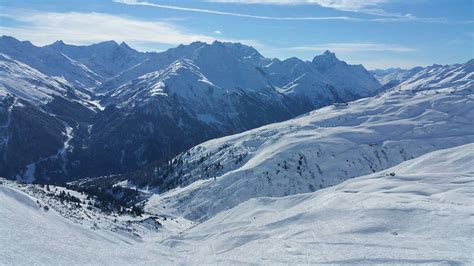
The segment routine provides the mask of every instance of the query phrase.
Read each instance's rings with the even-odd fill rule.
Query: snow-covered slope
[[[14,60],[8,56],[0,53],[0,94],[5,96],[8,94],[15,96],[35,104],[46,104],[51,101],[52,101],[55,96],[67,97],[68,92],[72,94],[76,92],[72,88],[68,83],[60,79],[47,76],[40,72],[18,61]]]
[[[474,90],[474,59],[472,59],[463,64],[445,65],[435,65],[427,67],[419,71],[414,75],[397,86],[396,89],[418,91],[435,89],[440,91],[443,90],[449,90],[454,91],[467,89],[471,91]]]
[[[149,264],[158,259],[163,263],[170,263],[176,260],[176,256],[170,248],[151,242],[145,246],[142,240],[133,235],[133,222],[124,222],[128,226],[120,228],[117,223],[114,230],[103,230],[96,226],[89,227],[76,223],[60,215],[52,207],[45,211],[44,206],[49,206],[40,199],[29,195],[17,189],[6,186],[0,184],[0,241],[1,245],[0,254],[0,265],[64,264],[109,264],[115,262],[119,264]],[[147,225],[135,226],[151,234],[154,230],[147,230]],[[105,220],[116,221],[118,217],[101,217]],[[85,216],[80,219],[87,220],[92,218]],[[97,223],[104,222],[98,217]]]
[[[259,198],[248,200],[227,211],[222,212],[200,224],[179,224],[183,219],[170,219],[160,220],[164,225],[157,230],[147,229],[146,223],[141,226],[133,222],[125,222],[126,226],[118,226],[122,218],[103,214],[96,217],[93,212],[69,207],[57,213],[51,204],[48,212],[42,208],[52,203],[44,198],[42,193],[18,185],[12,186],[0,184],[0,243],[4,244],[0,250],[0,264],[156,264],[157,260],[162,263],[202,265],[207,264],[368,264],[412,264],[416,263],[435,264],[472,264],[474,213],[472,206],[474,174],[473,143],[430,153],[383,171],[349,180],[341,184],[315,192],[279,198]],[[59,214],[67,212],[83,213],[81,219],[67,219]],[[97,226],[85,226],[90,219],[98,223],[111,225],[113,230]],[[140,239],[132,233],[140,229]],[[163,210],[150,208],[152,212]]]
[[[312,193],[279,198],[258,198],[247,201],[193,228],[180,237],[172,237],[162,242],[182,254],[186,254],[193,263],[202,264],[212,263],[277,264],[417,264],[473,264],[474,236],[472,229],[474,225],[474,185],[474,143],[462,146],[433,152],[383,171],[350,180],[331,188]]]
[[[404,161],[438,149],[451,147],[474,141],[474,91],[470,88],[464,87],[459,89],[455,86],[448,89],[430,89],[419,91],[404,89],[391,91],[372,98],[363,99],[344,105],[339,104],[317,110],[292,120],[266,126],[235,135],[209,141],[195,147],[175,158],[166,166],[158,167],[145,175],[163,190],[179,187],[154,197],[151,202],[168,210],[173,209],[189,218],[200,220],[210,217],[215,213],[232,207],[251,198],[265,196],[283,196],[312,191],[337,184],[350,178],[382,170]]]

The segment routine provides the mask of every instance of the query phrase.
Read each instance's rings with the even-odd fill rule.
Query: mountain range
[[[335,54],[328,51],[310,61],[291,58],[284,60],[264,58],[255,48],[238,43],[225,43],[216,41],[210,44],[199,42],[179,46],[160,53],[153,52],[143,53],[132,49],[127,44],[111,41],[85,46],[68,45],[61,41],[41,47],[3,35],[0,40],[1,81],[0,85],[2,126],[0,133],[4,138],[0,147],[0,176],[40,182],[61,182],[89,176],[108,175],[133,171],[154,162],[166,161],[182,151],[206,140],[239,132],[295,117],[317,108],[375,95],[382,89],[380,84],[362,65],[350,65],[336,58]]]

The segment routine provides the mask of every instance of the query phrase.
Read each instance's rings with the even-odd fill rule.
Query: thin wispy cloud
[[[303,46],[297,46],[291,47],[279,48],[277,49],[284,50],[296,51],[313,52],[320,53],[326,50],[330,50],[337,53],[341,53],[368,52],[390,52],[401,53],[412,52],[416,51],[416,49],[395,44],[377,43],[358,43],[331,43],[319,44]]]
[[[393,19],[355,19],[361,21],[386,22],[393,21],[422,20],[410,14],[405,14],[392,12],[388,12],[382,8],[382,4],[389,2],[394,0],[366,0],[362,1],[350,0],[208,0],[209,2],[243,4],[256,4],[279,5],[317,5],[326,8],[334,9],[340,11],[352,12],[384,17]]]
[[[281,5],[318,5],[322,7],[336,9],[336,10],[358,12],[364,12],[373,13],[379,15],[390,15],[378,7],[382,4],[388,1],[386,0],[367,0],[363,1],[349,0],[208,0],[208,2],[226,3],[249,4],[258,4]]]
[[[389,22],[417,22],[426,23],[449,24],[470,24],[474,23],[472,20],[466,21],[449,21],[444,18],[422,18],[414,16],[410,14],[390,13],[380,8],[366,8],[372,6],[376,6],[381,3],[388,1],[386,0],[370,0],[366,1],[336,0],[320,0],[308,1],[298,0],[294,1],[262,0],[208,0],[208,2],[233,3],[250,4],[289,4],[293,5],[307,3],[317,4],[321,6],[336,9],[342,11],[347,11],[363,13],[380,17],[378,18],[366,18],[347,16],[303,16],[299,17],[295,16],[270,16],[224,11],[209,9],[195,8],[172,5],[159,4],[146,1],[136,0],[114,0],[114,2],[128,5],[147,6],[164,9],[218,15],[267,20],[307,21],[341,21],[364,22],[378,22],[382,23]]]
[[[355,10],[378,5],[382,3],[387,2],[387,0],[366,0],[362,1],[352,0],[207,0],[210,2],[231,3],[254,4],[265,4],[288,5],[315,4],[320,5],[326,7],[349,10]]]
[[[207,9],[193,8],[169,5],[158,4],[144,1],[130,0],[115,0],[115,2],[130,5],[134,5],[149,6],[164,9],[176,10],[183,11],[203,13],[218,15],[232,16],[237,17],[249,18],[271,20],[355,20],[357,19],[345,16],[322,16],[300,17],[278,17],[268,16],[256,15],[241,13],[220,11]]]
[[[86,13],[70,12],[66,13],[46,12],[23,12],[19,11],[2,14],[22,23],[14,26],[0,26],[0,30],[3,34],[16,36],[23,39],[27,39],[37,44],[42,45],[50,43],[56,40],[62,39],[74,44],[84,44],[101,41],[108,40],[126,41],[132,43],[154,43],[173,44],[187,43],[195,41],[205,41],[209,42],[215,40],[212,37],[199,34],[192,33],[167,22],[138,20],[127,17],[100,13]]]
[[[57,40],[63,40],[69,43],[79,45],[111,40],[124,41],[137,48],[144,47],[148,47],[153,44],[177,45],[190,43],[195,41],[212,42],[217,38],[215,37],[202,34],[197,34],[168,22],[154,21],[146,21],[124,16],[106,14],[102,13],[88,13],[70,12],[64,13],[50,12],[16,11],[9,10],[9,12],[1,13],[0,17],[7,17],[20,23],[13,26],[6,26],[0,25],[0,32],[5,35],[10,35],[20,39],[29,40],[37,45],[44,45],[49,44]],[[222,39],[222,41],[237,41],[251,44],[259,47],[263,46],[255,40],[244,40]]]

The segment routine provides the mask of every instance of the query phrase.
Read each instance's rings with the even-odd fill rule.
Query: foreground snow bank
[[[140,263],[151,254],[155,259],[159,257],[163,259],[172,257],[172,253],[168,250],[165,257],[160,253],[167,248],[162,247],[152,253],[149,249],[141,251],[139,242],[124,234],[103,230],[94,230],[89,227],[79,225],[61,216],[51,208],[47,211],[41,206],[45,206],[44,202],[30,196],[19,190],[6,186],[0,185],[0,265],[14,265],[23,264],[27,265],[40,264],[70,264],[74,265],[81,264],[110,264],[114,262],[127,263]]]

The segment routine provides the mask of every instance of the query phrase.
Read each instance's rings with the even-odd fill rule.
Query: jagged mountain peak
[[[288,64],[304,64],[304,61],[296,57],[292,57],[288,58],[282,61],[283,63]]]
[[[63,40],[59,40],[55,41],[55,42],[51,44],[51,46],[56,47],[61,47],[66,45]]]
[[[326,50],[323,54],[315,56],[312,61],[312,62],[322,70],[323,70],[332,65],[339,63],[345,63],[345,62],[338,59],[335,53],[331,52],[328,50]]]
[[[134,49],[130,47],[127,43],[123,41],[123,42],[120,43],[120,47],[132,50],[134,50]]]
[[[124,49],[132,51],[138,53],[137,51],[131,48],[124,42],[119,45],[116,41],[112,40],[86,45],[78,45],[65,43],[62,39],[50,44],[43,47],[51,48],[62,51],[62,50],[67,49],[70,51],[76,50],[75,51],[81,50],[85,53],[103,52],[112,51],[118,49]]]
[[[166,52],[173,51],[179,52],[185,54],[191,54],[195,57],[197,57],[201,54],[205,54],[215,56],[221,56],[225,54],[233,56],[240,60],[248,62],[254,64],[261,65],[263,61],[267,61],[254,47],[250,46],[237,42],[225,42],[216,40],[211,43],[208,43],[199,41],[193,42],[187,45],[179,45],[178,47],[170,49]]]
[[[313,67],[331,81],[332,85],[337,88],[345,90],[343,97],[343,99],[350,99],[354,97],[351,95],[369,95],[374,93],[381,88],[381,84],[361,65],[352,65],[348,64],[344,61],[338,59],[335,54],[327,50],[321,55],[315,56],[311,63]]]
[[[336,58],[336,57],[335,53],[330,51],[331,50],[326,50],[323,54],[324,56],[328,56]]]

